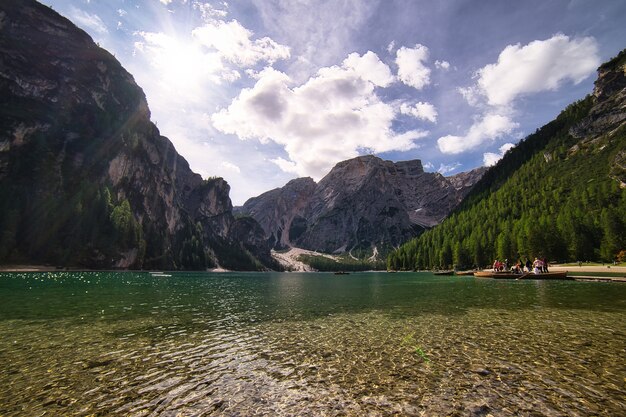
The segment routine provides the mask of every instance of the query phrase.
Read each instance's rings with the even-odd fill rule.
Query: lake
[[[626,415],[626,284],[561,281],[515,281],[435,276],[429,273],[356,273],[340,276],[318,273],[173,273],[169,276],[154,276],[148,273],[58,272],[50,273],[0,273],[0,416],[76,415],[171,416],[360,416],[417,415],[525,416]]]

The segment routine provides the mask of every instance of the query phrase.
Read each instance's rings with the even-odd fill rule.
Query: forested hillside
[[[616,58],[600,67],[594,94],[568,107],[556,119],[529,136],[506,154],[496,166],[489,170],[460,206],[440,225],[402,246],[388,257],[388,268],[393,269],[406,269],[483,267],[490,264],[494,258],[514,260],[521,258],[541,256],[560,261],[615,260],[626,247],[626,116],[625,103],[626,79],[624,75],[626,55],[623,50]]]
[[[230,269],[256,270],[281,268],[273,259],[261,227],[250,219],[234,219],[228,184],[221,178],[204,179],[191,170],[188,163],[150,120],[150,113],[144,93],[113,55],[96,45],[88,35],[51,9],[33,0],[13,0],[0,5],[0,264],[48,264],[60,267],[200,270],[218,266]]]

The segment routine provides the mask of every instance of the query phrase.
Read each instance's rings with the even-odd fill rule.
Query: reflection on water
[[[339,277],[329,274],[175,274],[171,277],[153,277],[148,274],[61,273],[53,274],[0,274],[0,416],[72,415],[189,416],[212,415],[377,416],[398,415],[490,415],[499,416],[626,415],[626,284],[476,280],[472,278],[436,277],[429,274],[355,274]]]

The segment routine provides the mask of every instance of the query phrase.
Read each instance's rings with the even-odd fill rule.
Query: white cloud
[[[122,17],[126,15],[127,13],[127,11],[123,9],[118,9],[117,12],[120,17]]]
[[[289,48],[274,42],[271,38],[252,39],[253,33],[234,20],[229,22],[213,20],[193,30],[190,37],[173,36],[165,33],[139,32],[134,34],[142,39],[135,43],[135,54],[142,53],[156,72],[162,89],[188,95],[188,99],[195,100],[201,96],[198,92],[207,81],[217,84],[224,82],[232,82],[242,77],[237,68],[247,68],[262,63],[272,63],[280,59],[289,58]]]
[[[281,170],[285,172],[294,174],[298,174],[298,169],[297,164],[291,161],[286,160],[281,157],[277,157],[279,158],[272,159],[271,162],[277,165]]]
[[[237,173],[241,173],[241,172],[240,168],[236,165],[232,163],[227,161],[223,161],[221,164],[221,167],[227,170]]]
[[[212,116],[213,125],[222,132],[236,135],[241,139],[257,139],[264,143],[271,141],[284,147],[290,160],[278,157],[271,161],[285,171],[321,179],[337,162],[365,153],[377,153],[395,150],[408,150],[416,147],[414,140],[425,136],[426,132],[416,130],[398,134],[392,130],[392,122],[397,113],[393,106],[382,102],[375,92],[376,86],[388,84],[390,78],[375,53],[368,53],[362,56],[351,55],[339,66],[321,68],[316,75],[301,85],[293,86],[293,80],[285,74],[272,68],[267,68],[258,74],[258,79],[254,87],[242,90],[230,105]]]
[[[438,114],[436,108],[432,104],[425,102],[419,102],[412,106],[407,103],[402,103],[400,107],[400,114],[410,115],[418,119],[425,120],[436,123]]]
[[[431,170],[435,167],[434,166],[431,162],[427,162],[423,164],[423,168],[426,170]]]
[[[430,83],[430,74],[431,70],[425,66],[423,62],[427,61],[429,52],[427,47],[419,44],[418,44],[413,48],[402,47],[396,51],[396,63],[398,66],[398,78],[405,84],[419,90],[421,89]]]
[[[471,126],[466,134],[462,136],[448,135],[438,139],[438,147],[442,153],[451,154],[458,154],[473,149],[488,140],[494,140],[505,135],[510,135],[519,125],[511,120],[508,116],[497,114],[491,114],[487,113],[480,121],[476,122]]]
[[[165,5],[170,5],[168,4],[172,3],[173,0],[159,0],[160,2],[161,3]]]
[[[477,86],[486,97],[490,105],[507,105],[520,95],[558,89],[564,82],[569,81],[578,84],[594,72],[599,65],[598,46],[594,38],[589,37],[570,39],[567,35],[558,34],[544,41],[536,40],[523,47],[519,44],[507,46],[500,54],[497,63],[485,66],[477,72],[478,79]]]
[[[290,52],[288,47],[280,44],[267,37],[255,40],[251,40],[253,33],[241,25],[238,21],[234,20],[228,22],[215,20],[193,30],[192,34],[197,41],[204,46],[216,50],[224,59],[242,67],[250,67],[255,65],[260,62],[265,62],[272,63],[278,60],[286,59],[290,57]]]
[[[499,153],[493,153],[489,152],[483,154],[483,161],[485,166],[492,166],[496,164],[504,155],[507,151],[514,147],[515,145],[511,143],[506,143],[499,147]]]
[[[391,54],[392,52],[395,48],[395,40],[389,43],[386,49],[387,49],[387,52]]]
[[[291,62],[288,72],[292,78],[298,82],[303,82],[310,78],[319,68],[333,65],[338,62],[349,53],[355,50],[354,45],[356,40],[360,43],[363,38],[356,39],[360,34],[362,29],[370,30],[365,25],[378,9],[378,1],[348,0],[338,1],[334,0],[251,0],[263,21],[263,27],[271,28],[273,37],[289,44],[292,49],[292,55],[298,57]]]
[[[344,67],[353,69],[362,79],[370,81],[377,86],[382,87],[386,87],[394,81],[394,78],[388,66],[382,62],[376,54],[370,51],[369,51],[361,57],[358,53],[351,53],[344,61]]]
[[[471,150],[485,142],[509,135],[516,137],[513,132],[519,125],[507,115],[514,111],[516,99],[522,96],[557,89],[565,82],[579,83],[589,76],[600,65],[597,42],[590,37],[572,39],[562,34],[558,34],[546,40],[537,40],[525,45],[509,45],[500,53],[497,63],[486,65],[475,73],[476,83],[470,87],[456,89],[470,105],[482,108],[483,114],[479,120],[473,124],[464,136],[448,135],[438,139],[438,146],[442,153],[455,154]],[[484,153],[484,162],[487,166],[493,164],[503,156],[502,147],[500,153]]]
[[[442,163],[437,171],[438,172],[443,175],[445,175],[452,172],[461,166],[461,164],[457,162],[453,162],[455,163],[448,164],[444,164]]]
[[[215,6],[208,3],[204,3],[199,1],[193,1],[193,8],[200,11],[203,19],[206,22],[210,22],[215,18],[222,17],[226,17],[229,13],[225,10],[216,8]],[[228,7],[227,3],[223,2],[222,5],[226,8]]]
[[[447,70],[451,67],[450,66],[449,62],[445,61],[436,60],[435,63],[436,68],[440,69]]]
[[[481,94],[479,90],[476,86],[469,87],[460,87],[456,89],[471,106],[478,106],[481,101]]]
[[[94,14],[90,14],[86,12],[75,7],[70,7],[70,15],[73,21],[77,23],[77,25],[86,27],[100,34],[108,33],[108,30],[105,24],[100,17]]]

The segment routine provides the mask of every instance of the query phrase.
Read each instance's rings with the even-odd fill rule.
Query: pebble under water
[[[617,283],[586,283],[567,281],[515,281],[483,280],[470,277],[441,277],[426,273],[362,273],[340,276],[318,273],[173,273],[158,275],[146,273],[57,273],[0,273],[0,416],[110,415],[131,416],[547,416],[626,415],[626,285]]]

